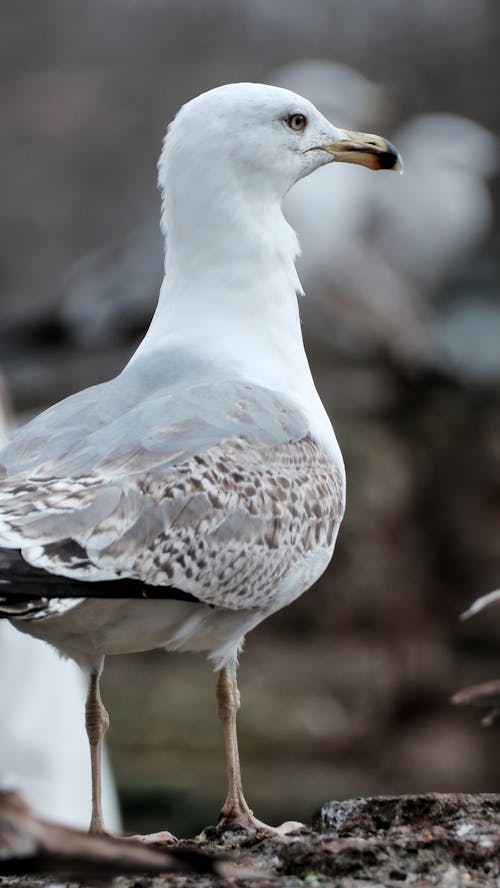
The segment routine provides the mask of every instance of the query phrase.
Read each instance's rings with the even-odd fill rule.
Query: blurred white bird
[[[429,343],[433,349],[430,360],[433,366],[461,380],[474,384],[492,382],[500,377],[500,316],[496,286],[490,294],[484,282],[463,289],[464,272],[493,226],[493,203],[488,181],[499,169],[499,145],[497,137],[478,124],[464,117],[451,114],[426,114],[415,118],[399,129],[397,139],[404,152],[406,174],[396,190],[392,181],[384,192],[371,180],[371,194],[374,201],[372,244],[383,260],[391,263],[399,278],[418,292],[422,309],[427,314]],[[432,164],[426,161],[432,151]],[[447,298],[441,298],[446,289]]]
[[[331,344],[337,352],[360,355],[381,347],[403,363],[431,365],[468,379],[487,380],[500,372],[500,351],[494,338],[499,324],[497,308],[488,302],[480,307],[475,293],[468,294],[466,303],[447,304],[442,311],[432,300],[460,270],[484,241],[493,220],[492,200],[487,180],[498,170],[498,139],[472,120],[452,114],[424,114],[404,124],[394,136],[405,159],[405,177],[392,179],[386,190],[375,177],[361,181],[349,167],[336,168],[334,177],[327,179],[323,171],[298,183],[286,198],[285,211],[299,237],[304,254],[297,267],[309,298],[302,310],[310,332]],[[360,116],[375,131],[385,124],[392,105],[382,86],[372,83],[350,67],[322,61],[302,61],[277,70],[271,75],[273,82],[297,90],[308,96],[325,114],[332,113],[348,128],[358,128]],[[490,326],[483,352],[469,345]]]
[[[90,820],[90,778],[88,766],[88,746],[84,722],[82,701],[85,697],[85,687],[79,668],[71,661],[63,661],[53,648],[17,631],[5,620],[0,625],[0,766],[3,776],[10,778],[39,817],[86,829]],[[120,830],[120,817],[110,769],[107,763],[104,772],[104,803],[111,828]],[[0,378],[0,445],[7,437],[12,414],[5,385]]]
[[[405,175],[395,188],[393,182],[383,191],[376,181],[371,183],[377,222],[373,235],[375,247],[400,272],[419,287],[420,292],[430,296],[439,290],[450,275],[456,274],[457,265],[464,263],[485,239],[493,220],[493,203],[487,181],[498,169],[499,154],[497,137],[478,124],[464,117],[452,114],[425,114],[415,118],[399,129],[397,137],[405,158]]]
[[[300,181],[285,199],[284,212],[298,235],[302,253],[297,265],[308,299],[304,300],[302,312],[310,334],[331,344],[337,352],[360,355],[382,348],[404,360],[421,359],[427,354],[427,336],[416,292],[371,243],[371,233],[374,226],[374,200],[371,180],[356,175],[352,168],[344,164],[329,180],[321,169],[317,175]],[[386,88],[369,80],[352,68],[328,61],[305,60],[277,69],[269,75],[272,82],[303,93],[318,106],[326,116],[333,115],[348,129],[359,129],[361,119],[366,129],[384,128],[393,108],[393,101]],[[398,195],[399,177],[390,190]]]

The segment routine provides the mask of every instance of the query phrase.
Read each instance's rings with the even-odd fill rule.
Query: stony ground
[[[226,833],[221,836],[214,831],[191,842],[182,842],[188,849],[195,844],[213,854],[226,856],[227,861],[220,866],[225,875],[213,876],[170,875],[150,877],[118,878],[115,888],[216,888],[225,885],[241,888],[252,885],[274,888],[313,888],[330,885],[340,888],[389,888],[403,885],[424,888],[438,885],[444,888],[493,888],[500,885],[500,794],[467,795],[427,794],[392,797],[377,797],[325,804],[315,817],[312,826],[292,835],[275,837],[262,834]],[[4,877],[0,882],[3,888],[67,888],[80,884],[38,879]]]

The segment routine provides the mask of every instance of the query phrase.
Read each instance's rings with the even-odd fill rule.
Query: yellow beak
[[[373,170],[384,169],[403,172],[403,162],[401,156],[397,150],[389,141],[377,135],[341,130],[346,138],[319,146],[315,150],[321,150],[331,155],[333,161],[361,165]]]

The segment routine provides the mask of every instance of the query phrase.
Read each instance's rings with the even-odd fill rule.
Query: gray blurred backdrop
[[[14,0],[1,0],[0,364],[19,420],[82,387],[112,376],[123,366],[152,314],[163,268],[155,166],[166,125],[182,102],[228,80],[275,82],[306,94],[339,125],[381,132],[397,143],[407,159],[404,178],[345,168],[321,170],[287,198],[287,213],[301,235],[304,331],[314,374],[340,439],[348,475],[348,509],[333,563],[314,590],[249,636],[240,672],[243,707],[240,720],[241,751],[249,801],[264,820],[307,819],[323,800],[361,794],[424,791],[500,791],[498,728],[481,729],[477,711],[453,709],[448,697],[461,686],[500,676],[500,609],[461,625],[458,616],[472,598],[500,585],[500,329],[498,183],[500,8],[494,0],[349,0]],[[156,653],[108,660],[102,692],[111,715],[110,747],[128,830],[167,828],[182,835],[213,822],[225,794],[223,752],[215,713],[213,676],[202,659]]]

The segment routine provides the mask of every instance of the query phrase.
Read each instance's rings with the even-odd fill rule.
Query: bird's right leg
[[[240,703],[236,677],[236,663],[231,663],[221,669],[218,675],[217,686],[217,694],[218,714],[222,726],[225,746],[228,783],[228,795],[219,816],[218,826],[240,826],[248,828],[269,828],[255,818],[244,797],[242,784],[236,726],[236,718]]]
[[[100,694],[100,681],[104,660],[102,660],[98,667],[90,673],[86,706],[86,728],[90,746],[92,786],[92,812],[89,832],[96,834],[106,834],[102,811],[101,786],[101,779],[102,757],[104,736],[109,726],[109,716],[102,702]]]

